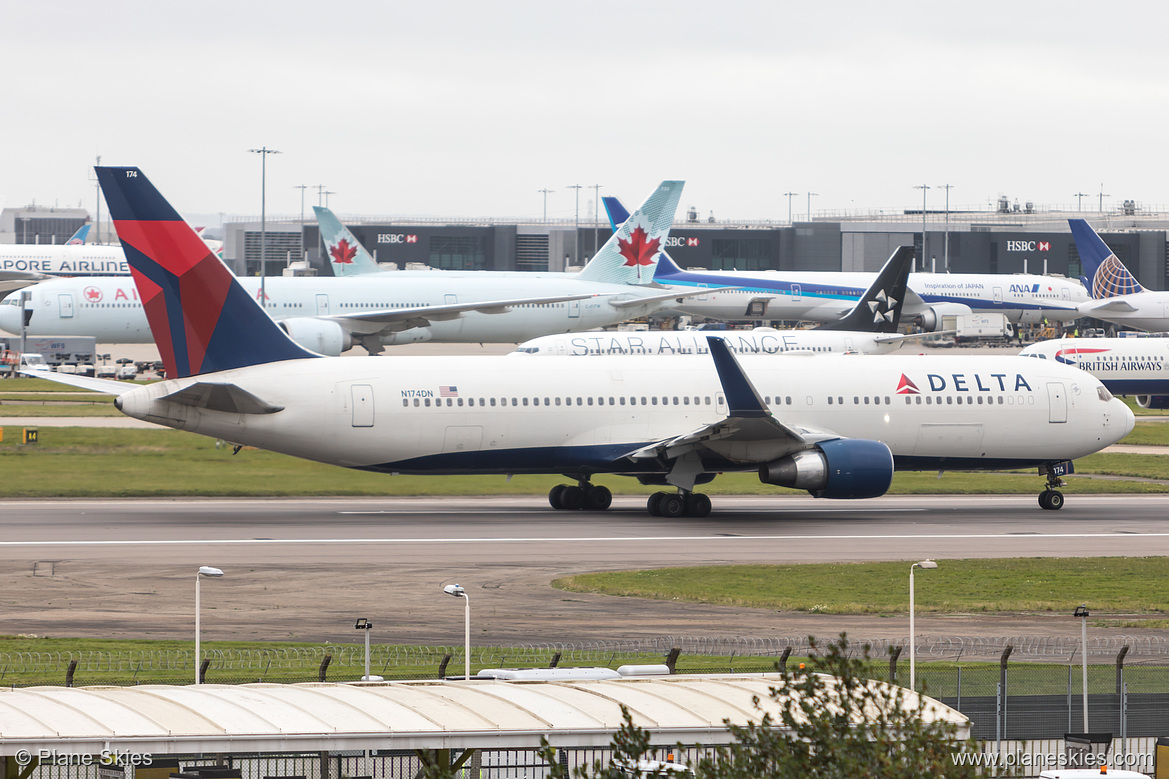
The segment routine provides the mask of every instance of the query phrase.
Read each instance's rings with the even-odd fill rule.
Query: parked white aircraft
[[[626,226],[609,240],[583,270],[573,275],[558,273],[419,271],[378,272],[348,277],[268,277],[265,284],[266,310],[294,340],[318,353],[338,355],[357,342],[373,354],[382,351],[384,345],[430,341],[463,342],[517,342],[548,333],[581,331],[618,323],[677,305],[679,297],[704,293],[676,291],[650,284],[654,264],[670,227],[683,183],[669,180],[659,186]],[[100,342],[135,343],[151,341],[147,315],[131,278],[87,278],[48,281],[31,289],[27,333],[34,336],[91,335]],[[0,302],[0,328],[18,334],[22,315],[17,298]],[[259,296],[260,278],[242,278],[238,283],[254,298]]]
[[[724,287],[705,296],[690,299],[675,309],[694,316],[725,320],[803,320],[828,322],[841,318],[872,283],[875,274],[855,272],[682,270],[666,255],[658,263],[655,280],[662,284],[685,289]],[[1002,313],[1013,323],[1034,324],[1045,320],[1063,322],[1081,317],[1076,305],[1089,299],[1083,286],[1077,281],[1058,276],[1026,274],[963,274],[911,273],[903,316],[917,318],[925,330],[934,331],[941,329],[944,314]],[[612,224],[620,224],[626,212],[615,198],[603,198]]]
[[[579,485],[556,487],[548,498],[557,508],[607,508],[610,492],[588,482],[594,473],[617,472],[678,489],[651,497],[649,511],[668,516],[707,514],[711,501],[692,489],[724,470],[758,470],[762,480],[832,498],[874,497],[887,491],[894,468],[992,468],[1038,466],[1048,477],[1040,505],[1053,510],[1064,502],[1056,487],[1073,459],[1109,445],[1132,430],[1133,414],[1092,376],[1058,363],[1012,357],[825,356],[812,371],[794,371],[792,361],[745,355],[736,359],[716,336],[710,339],[711,356],[594,358],[586,371],[576,358],[450,357],[327,358],[305,351],[279,329],[136,168],[97,168],[115,223],[135,273],[170,380],[137,387],[62,375],[58,380],[117,394],[115,405],[129,417],[345,467],[391,473],[565,473]]]
[[[1089,288],[1092,299],[1079,305],[1081,314],[1125,327],[1155,332],[1169,332],[1169,292],[1145,290],[1126,267],[1085,220],[1073,219],[1069,222],[1085,274],[1085,285]]]
[[[1121,338],[1067,338],[1038,342],[1022,350],[1021,356],[1048,359],[1077,367],[1095,376],[1115,395],[1134,395],[1138,405],[1145,408],[1160,409],[1169,408],[1169,338],[1151,337],[1125,337]]]
[[[773,328],[728,331],[720,334],[729,350],[739,354],[812,354],[845,353],[882,354],[897,350],[905,341],[923,338],[931,333],[904,335],[896,333],[906,292],[906,285],[914,255],[913,247],[907,245],[896,250],[879,273],[871,286],[843,319],[811,330],[777,330]],[[516,349],[516,354],[584,356],[708,354],[707,337],[712,331],[689,330],[685,331],[597,332],[549,335],[527,341]]]

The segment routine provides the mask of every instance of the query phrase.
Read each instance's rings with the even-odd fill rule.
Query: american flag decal
[[[458,397],[457,386],[448,386],[444,385],[439,387],[439,397]]]

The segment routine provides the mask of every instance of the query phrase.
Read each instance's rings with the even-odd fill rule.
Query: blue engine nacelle
[[[1163,395],[1137,395],[1134,400],[1138,406],[1147,409],[1156,409],[1160,410],[1169,409],[1169,396]]]
[[[893,456],[887,445],[878,441],[859,439],[836,439],[817,443],[814,449],[804,450],[763,465],[759,468],[759,477],[762,482],[774,485],[806,490],[815,497],[841,499],[854,499],[878,497],[886,493],[891,483],[894,467]]]

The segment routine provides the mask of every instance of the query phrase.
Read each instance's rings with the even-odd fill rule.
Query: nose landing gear
[[[1040,470],[1046,477],[1046,487],[1038,496],[1039,505],[1045,510],[1058,510],[1063,507],[1065,500],[1064,495],[1056,488],[1066,486],[1060,476],[1073,472],[1073,467],[1071,461],[1061,463],[1050,463]]]

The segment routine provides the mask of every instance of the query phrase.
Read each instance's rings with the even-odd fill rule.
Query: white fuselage
[[[387,337],[386,341],[517,342],[549,333],[586,330],[613,324],[651,312],[665,305],[661,302],[618,309],[609,300],[625,300],[663,293],[661,288],[582,281],[566,274],[400,271],[349,277],[270,277],[265,280],[266,310],[276,321],[295,318],[342,317],[383,310],[406,311],[419,308],[469,302],[562,296],[593,292],[597,296],[580,300],[535,304],[519,304],[498,313],[469,312]],[[90,335],[105,343],[148,343],[153,341],[133,278],[127,277],[58,279],[29,287],[31,316],[27,333],[34,336]],[[0,328],[14,334],[20,331],[20,313],[17,295],[0,302]],[[250,277],[237,280],[252,297],[259,299],[260,278]]]
[[[506,355],[494,357],[324,358],[278,362],[148,385],[119,396],[117,404],[128,416],[235,442],[352,468],[405,473],[499,473],[660,472],[656,459],[628,461],[621,458],[649,444],[669,440],[727,418],[726,400],[710,356],[517,359]],[[737,359],[777,419],[790,428],[806,425],[844,437],[880,440],[889,446],[899,468],[985,468],[1018,467],[1081,457],[1117,441],[1132,429],[1132,413],[1089,375],[1058,363],[1014,357],[826,356],[810,363],[741,354]],[[281,410],[271,414],[237,414],[198,408],[159,399],[197,382],[230,383]],[[779,436],[774,440],[710,441],[701,465],[708,471],[748,469],[791,450],[791,440]]]
[[[1096,377],[1114,394],[1135,395],[1169,395],[1169,338],[1149,337],[1126,338],[1071,338],[1043,341],[1027,347],[1019,355],[1026,357],[1038,357],[1077,367]]]
[[[738,289],[712,290],[708,296],[688,299],[676,309],[691,315],[720,319],[754,319],[835,321],[848,312],[876,277],[875,273],[857,272],[718,271],[687,271],[686,280],[676,275],[659,275],[656,280],[667,285],[691,289],[705,285],[733,287]],[[902,316],[917,316],[930,307],[964,307],[975,313],[1002,313],[1013,323],[1033,324],[1043,321],[1071,321],[1082,315],[1074,307],[1089,298],[1081,283],[1066,278],[1025,274],[941,274],[916,272],[909,275],[908,286],[924,303],[906,302]],[[766,306],[753,314],[747,310],[752,301],[770,296]]]
[[[1150,332],[1169,332],[1169,292],[1148,290],[1137,293],[1086,302],[1079,306],[1081,315],[1090,317],[1115,324],[1125,328],[1133,328]]]
[[[731,351],[740,354],[831,354],[836,353],[885,354],[898,350],[905,339],[855,331],[811,330],[779,330],[771,328],[755,328],[750,330],[707,331],[701,330],[667,331],[603,331],[543,336],[524,342],[517,347],[514,354],[583,356],[638,355],[655,356],[664,355],[709,354],[707,335],[721,336]]]
[[[0,271],[24,271],[56,276],[108,276],[112,275],[129,276],[130,270],[121,246],[85,245],[52,245],[10,244],[0,246]]]

